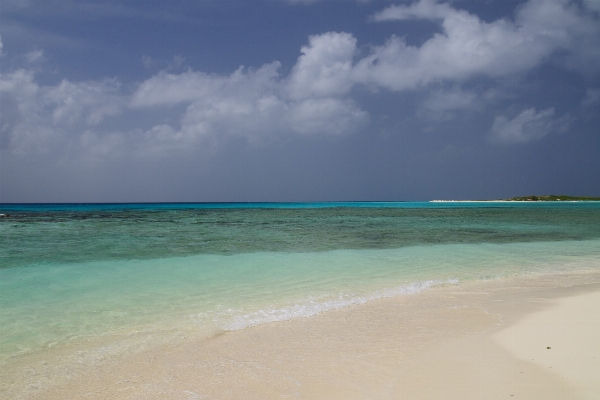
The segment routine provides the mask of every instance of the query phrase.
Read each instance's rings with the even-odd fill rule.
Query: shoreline
[[[94,398],[270,398],[286,396],[305,398],[471,398],[505,398],[512,394],[521,398],[585,398],[585,390],[578,394],[582,382],[572,382],[568,371],[557,377],[560,368],[548,369],[518,357],[527,351],[513,349],[496,337],[506,330],[531,330],[531,321],[539,312],[552,314],[562,300],[589,293],[600,293],[600,273],[590,272],[511,278],[436,287],[420,293],[374,300],[364,304],[328,311],[314,316],[260,325],[236,331],[224,331],[210,338],[180,338],[164,345],[106,358],[93,364],[66,365],[44,374],[44,360],[12,370],[13,374],[3,372],[4,389],[0,393],[0,398],[75,398],[79,396]],[[592,339],[600,324],[596,316],[595,325],[584,329]],[[594,349],[589,340],[577,342]],[[579,308],[592,301],[587,296]],[[569,338],[569,332],[563,332],[563,338]]]
[[[473,200],[430,200],[429,203],[441,203],[445,202],[452,203],[577,203],[582,202],[589,203],[600,202],[600,200],[534,200]]]

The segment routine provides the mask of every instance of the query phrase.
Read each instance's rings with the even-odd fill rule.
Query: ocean
[[[117,353],[185,337],[206,337],[271,322],[304,317],[385,297],[410,295],[438,285],[458,285],[462,282],[524,276],[600,270],[600,202],[411,202],[359,203],[213,203],[105,204],[0,204],[0,237],[0,365],[47,351],[83,345]]]

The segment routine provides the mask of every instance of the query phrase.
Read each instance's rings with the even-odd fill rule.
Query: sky
[[[445,199],[490,199],[549,194],[600,196],[600,0],[252,0],[2,0],[0,15],[0,202],[393,201]]]

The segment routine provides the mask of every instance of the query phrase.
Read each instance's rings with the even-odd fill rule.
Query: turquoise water
[[[574,203],[378,203],[236,204],[148,204],[0,205],[0,241],[0,351],[4,359],[86,339],[133,333],[213,334],[221,330],[240,329],[261,323],[305,316],[382,297],[414,293],[437,284],[536,273],[549,273],[600,269],[600,202]]]

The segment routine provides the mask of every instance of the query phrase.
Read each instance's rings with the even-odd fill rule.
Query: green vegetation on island
[[[533,195],[531,196],[519,197],[515,197],[504,200],[507,201],[600,201],[600,197],[589,197],[577,196],[555,195],[543,195],[537,196]]]

